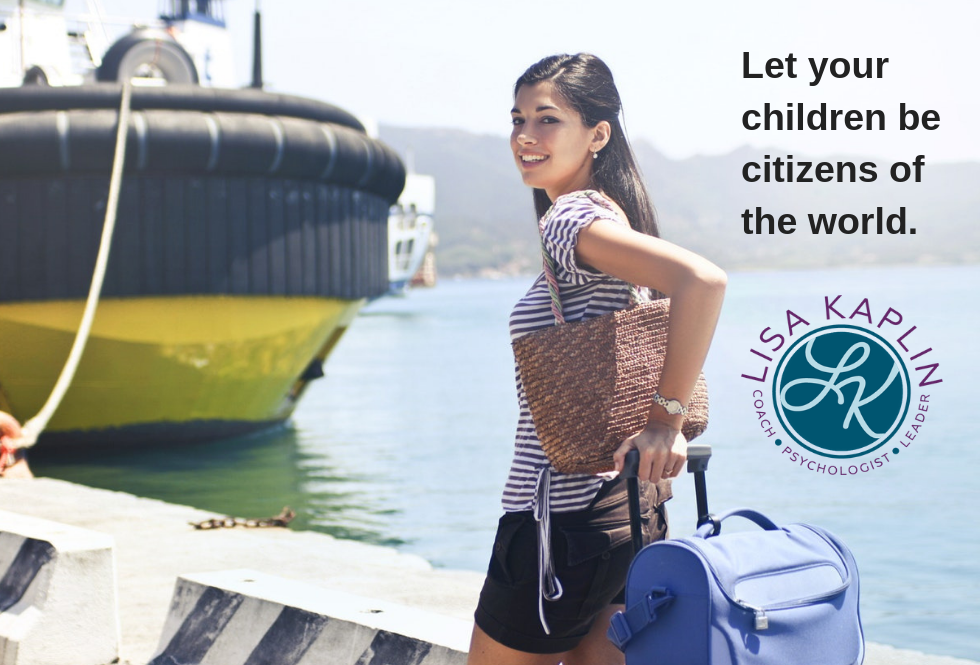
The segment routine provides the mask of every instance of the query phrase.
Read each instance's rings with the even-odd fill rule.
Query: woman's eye
[[[523,124],[523,119],[518,117],[512,117],[512,124],[516,126],[517,125]]]
[[[550,124],[559,122],[557,118],[547,116],[541,119],[542,124],[543,123]]]

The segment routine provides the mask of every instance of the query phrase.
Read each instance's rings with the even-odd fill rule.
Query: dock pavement
[[[97,489],[53,479],[42,478],[31,480],[0,480],[0,509],[81,527],[111,535],[115,540],[123,665],[145,665],[156,652],[178,575],[246,568],[311,585],[421,609],[470,622],[483,579],[482,573],[434,568],[422,558],[383,547],[339,539],[321,533],[297,531],[282,528],[197,530],[188,524],[221,516],[214,513],[119,492]],[[869,642],[864,665],[980,665],[977,661],[925,654]]]

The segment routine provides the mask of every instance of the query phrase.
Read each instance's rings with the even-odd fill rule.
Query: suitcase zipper
[[[744,610],[753,614],[755,630],[764,630],[769,628],[769,621],[765,610],[778,610],[801,606],[823,601],[835,597],[847,589],[850,584],[850,575],[848,580],[840,586],[828,592],[808,597],[770,605],[764,608],[751,605],[740,599],[729,594],[726,588],[719,582],[718,587],[729,600]],[[695,546],[686,542],[675,541],[671,544],[683,546],[693,551],[708,568],[714,578],[718,580],[718,575],[709,559]]]

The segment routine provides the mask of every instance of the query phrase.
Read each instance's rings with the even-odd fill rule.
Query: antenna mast
[[[261,41],[261,16],[259,0],[256,0],[254,16],[253,51],[253,70],[251,88],[261,90],[263,86]]]

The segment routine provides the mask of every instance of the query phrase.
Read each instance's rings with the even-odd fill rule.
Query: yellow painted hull
[[[364,302],[315,297],[209,296],[108,299],[100,302],[89,341],[73,382],[46,431],[83,440],[136,432],[141,439],[154,431],[167,438],[191,438],[253,429],[288,418],[306,383],[301,377],[314,358],[324,359]],[[37,413],[49,395],[66,360],[83,312],[83,301],[0,303],[0,407],[24,421]]]

